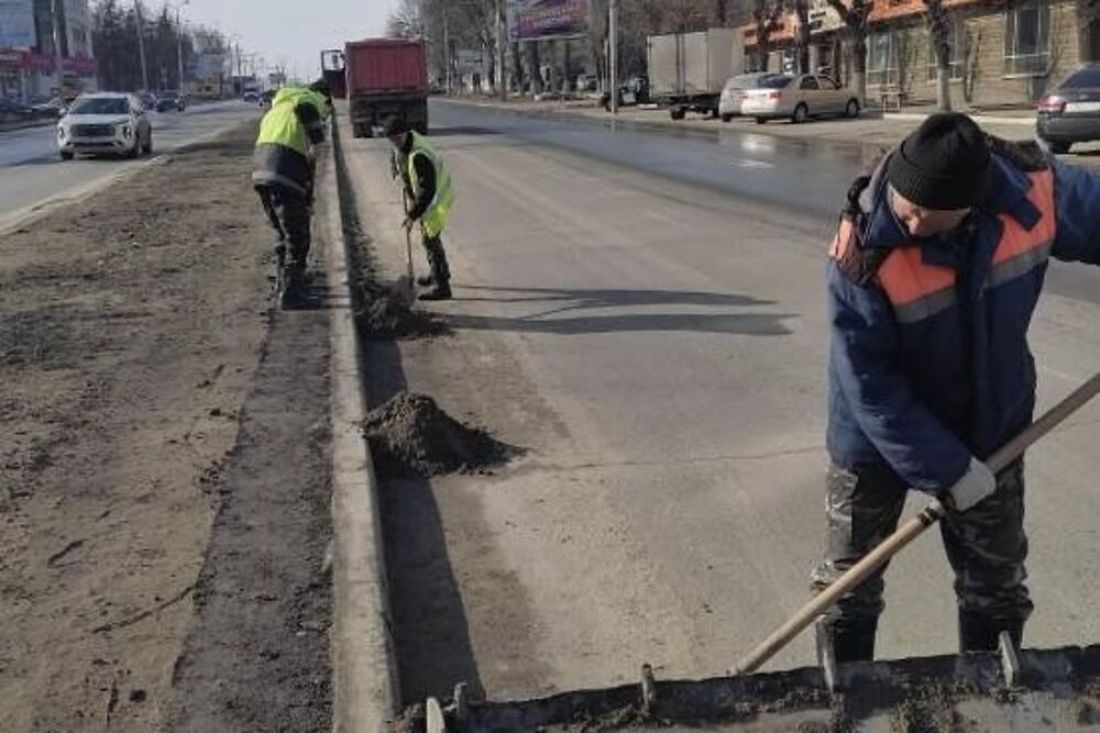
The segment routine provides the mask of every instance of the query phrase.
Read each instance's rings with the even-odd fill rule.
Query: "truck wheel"
[[[730,114],[724,114],[720,116],[722,117],[721,118],[724,123],[728,123],[732,121],[734,115]]]
[[[766,124],[767,120],[766,118],[762,117],[756,117],[755,120],[756,124],[761,125]]]
[[[683,120],[686,115],[686,110],[681,107],[673,107],[670,111],[670,116],[672,120]]]

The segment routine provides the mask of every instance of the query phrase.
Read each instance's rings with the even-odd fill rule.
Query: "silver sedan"
[[[825,76],[808,74],[804,75],[772,75],[762,78],[759,88],[746,91],[742,107],[742,114],[756,119],[757,123],[762,124],[772,119],[789,119],[795,123],[801,123],[812,117],[829,116],[846,116],[852,118],[859,117],[860,103],[856,94]]]

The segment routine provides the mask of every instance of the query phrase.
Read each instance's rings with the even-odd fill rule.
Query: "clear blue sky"
[[[384,34],[387,16],[399,0],[190,0],[189,4],[181,9],[181,19],[217,28],[224,34],[238,34],[243,53],[258,53],[269,66],[279,61],[306,80],[319,75],[319,54],[322,49],[341,48],[346,41]],[[148,6],[159,7],[162,0],[146,0]]]

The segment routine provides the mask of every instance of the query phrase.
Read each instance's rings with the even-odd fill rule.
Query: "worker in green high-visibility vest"
[[[441,237],[454,202],[454,194],[451,177],[440,155],[425,137],[412,130],[404,119],[394,117],[385,122],[384,132],[394,146],[393,173],[402,177],[410,203],[403,226],[409,231],[419,221],[431,274],[418,280],[418,284],[431,287],[419,295],[420,300],[445,300],[451,298],[450,273]]]
[[[300,296],[304,284],[306,265],[311,243],[311,219],[314,189],[315,162],[314,147],[324,141],[324,125],[332,110],[327,85],[322,79],[309,87],[284,87],[275,95],[271,108],[262,119],[253,157],[252,181],[278,238],[275,251],[284,263],[285,298],[289,303]]]

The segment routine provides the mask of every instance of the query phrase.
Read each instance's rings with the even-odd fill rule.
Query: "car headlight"
[[[67,128],[63,125],[57,125],[57,134],[59,138],[63,138],[67,137],[68,132]]]
[[[123,124],[120,128],[121,134],[125,137],[130,137],[132,133],[132,128],[130,124]]]

